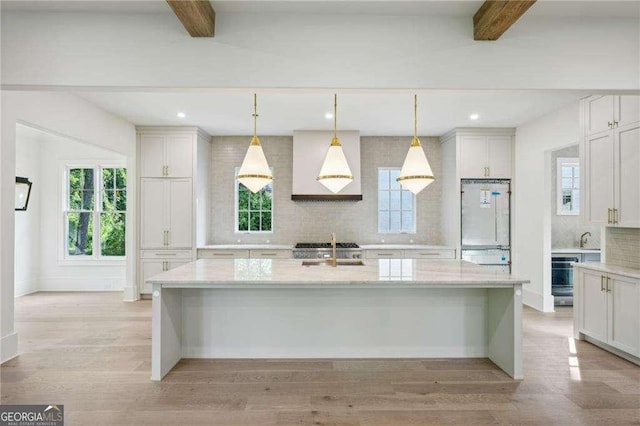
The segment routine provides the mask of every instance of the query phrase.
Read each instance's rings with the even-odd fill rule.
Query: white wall
[[[564,89],[640,89],[640,22],[635,18],[605,17],[576,18],[526,15],[496,42],[473,41],[471,16],[379,16],[371,14],[340,15],[291,13],[282,14],[219,13],[216,17],[216,37],[208,39],[190,38],[169,8],[165,13],[151,14],[3,12],[1,29],[2,85],[104,86],[141,87],[293,87],[407,88]]]
[[[71,93],[53,92],[35,92],[1,91],[1,110],[2,118],[0,152],[0,334],[0,360],[5,361],[17,354],[17,336],[14,329],[14,228],[15,223],[14,202],[16,162],[16,124],[22,122],[119,153],[126,156],[129,175],[127,228],[127,252],[131,254],[127,266],[127,286],[125,290],[125,299],[134,301],[137,297],[135,285],[135,256],[136,249],[135,242],[136,156],[135,129],[133,125],[101,109]]]
[[[523,302],[537,309],[547,312],[553,311],[553,298],[551,294],[551,276],[550,263],[551,241],[551,188],[555,183],[551,177],[551,151],[578,143],[580,136],[579,102],[575,102],[552,113],[519,126],[516,130],[514,191],[513,195],[514,215],[513,228],[513,271],[516,275],[532,280],[524,287]]]
[[[15,296],[21,296],[37,291],[39,287],[40,267],[40,242],[42,241],[40,232],[41,210],[41,202],[40,198],[43,191],[44,180],[41,171],[41,159],[40,144],[33,138],[18,131],[16,142],[16,176],[27,177],[33,183],[27,211],[15,211]]]

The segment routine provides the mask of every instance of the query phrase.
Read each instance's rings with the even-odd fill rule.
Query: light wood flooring
[[[567,307],[554,314],[542,314],[530,309],[524,310],[524,381],[513,381],[487,359],[322,360],[184,360],[160,383],[150,382],[151,302],[123,303],[118,293],[38,293],[16,299],[16,325],[22,355],[1,365],[1,400],[3,404],[14,403],[65,404],[66,425],[401,425],[456,424],[607,425],[640,424],[640,368],[585,342],[576,342],[573,349],[571,310]]]

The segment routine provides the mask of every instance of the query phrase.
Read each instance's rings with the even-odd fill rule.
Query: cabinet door
[[[618,226],[631,227],[640,227],[640,123],[615,130],[615,173],[614,177],[615,185],[616,218]]]
[[[193,204],[192,183],[192,179],[172,179],[167,182],[169,186],[169,204],[168,208],[169,220],[169,234],[167,246],[172,249],[179,248],[191,248],[193,239]]]
[[[488,177],[488,172],[487,168],[489,167],[487,142],[487,138],[484,136],[461,136],[460,153],[461,158],[460,167],[460,178],[483,178]]]
[[[167,211],[168,201],[165,181],[160,179],[141,179],[140,232],[140,249],[155,249],[165,247],[165,231],[169,229],[167,218]]]
[[[614,208],[614,139],[613,132],[606,132],[586,138],[584,147],[585,169],[583,173],[585,180],[583,193],[585,197],[585,213],[584,211],[586,221],[593,224],[606,225],[609,223],[609,218],[608,209]]]
[[[580,298],[582,321],[582,332],[586,335],[605,342],[607,337],[607,292],[603,287],[604,283],[602,274],[583,271],[581,274],[581,281]]]
[[[159,274],[163,272],[164,260],[142,260],[141,263],[141,275],[140,292],[146,294],[150,294],[152,291],[152,285],[146,283],[146,280],[151,277]]]
[[[166,165],[165,160],[165,151],[164,136],[159,135],[140,135],[140,163],[141,167],[140,174],[141,177],[163,177],[164,166]]]
[[[595,96],[588,99],[585,103],[585,127],[586,135],[590,135],[611,129],[611,125],[614,120],[614,96]]]
[[[511,165],[512,145],[511,136],[487,136],[489,177],[494,178],[511,178]]]
[[[622,127],[640,122],[640,96],[625,95],[623,96],[615,96],[615,118],[617,122],[617,127]]]
[[[639,293],[640,282],[629,278],[611,275],[608,288],[609,296],[609,338],[608,343],[617,348],[636,356],[640,356],[640,334],[638,329],[640,325],[640,291]]]
[[[193,177],[193,149],[192,136],[188,135],[171,135],[166,137],[166,150],[167,156],[166,163],[168,167],[168,177]]]

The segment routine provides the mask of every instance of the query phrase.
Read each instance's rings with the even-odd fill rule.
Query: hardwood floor
[[[524,381],[513,381],[487,359],[361,360],[184,360],[160,383],[150,382],[151,302],[123,303],[119,293],[38,293],[16,299],[16,325],[22,355],[0,366],[1,403],[65,404],[66,425],[395,425],[459,424],[546,425],[609,425],[640,424],[640,368],[585,342],[572,342],[571,309],[565,308],[554,314],[542,314],[530,309],[524,310]]]

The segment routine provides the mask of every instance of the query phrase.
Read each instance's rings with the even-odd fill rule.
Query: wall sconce
[[[27,178],[23,177],[16,177],[15,207],[15,211],[26,211],[28,204],[30,196],[32,184]]]

